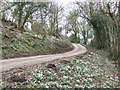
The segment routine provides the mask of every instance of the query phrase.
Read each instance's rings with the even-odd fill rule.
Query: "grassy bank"
[[[23,32],[22,32],[19,30],[15,30],[5,29],[7,30],[3,30],[2,35],[2,59],[18,57],[28,56],[45,54],[58,53],[65,52],[73,49],[73,47],[67,39],[63,39],[62,37],[57,38],[53,36],[46,35],[46,36],[39,34],[41,35],[36,35],[32,32],[27,32],[29,31]]]

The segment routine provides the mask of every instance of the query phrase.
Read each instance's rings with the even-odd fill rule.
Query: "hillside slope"
[[[66,38],[60,37],[56,38],[55,36],[46,35],[46,36],[39,34],[41,35],[36,35],[34,32],[30,31],[24,31],[24,32],[20,30],[14,29],[12,29],[8,27],[6,29],[5,27],[2,31],[2,59],[18,57],[26,56],[37,55],[44,54],[59,53],[68,51],[72,49],[73,47],[71,43],[70,45],[70,43]]]

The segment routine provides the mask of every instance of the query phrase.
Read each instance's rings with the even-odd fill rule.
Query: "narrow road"
[[[1,68],[0,72],[6,71],[11,69],[14,68],[19,67],[23,67],[33,65],[42,63],[54,60],[59,58],[68,57],[80,54],[83,54],[87,52],[87,49],[81,45],[79,44],[73,44],[74,48],[73,50],[65,53],[56,54],[46,55],[42,55],[27,57],[17,58],[11,59],[1,60],[0,62]]]

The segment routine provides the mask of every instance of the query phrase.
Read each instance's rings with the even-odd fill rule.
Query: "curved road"
[[[68,57],[80,54],[83,54],[87,52],[87,49],[81,45],[79,44],[73,44],[74,48],[73,50],[65,53],[56,54],[46,55],[33,56],[29,57],[16,58],[12,59],[1,60],[0,63],[2,67],[0,71],[1,72],[12,69],[12,68],[21,67],[33,65],[43,63],[45,62],[54,60],[59,58]]]

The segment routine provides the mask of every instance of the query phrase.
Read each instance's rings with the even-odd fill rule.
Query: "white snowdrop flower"
[[[80,80],[75,80],[78,82],[80,82]]]
[[[53,74],[49,71],[48,72],[49,74]]]
[[[67,66],[67,68],[70,68],[70,66]]]
[[[52,82],[47,82],[48,85],[52,84],[56,84],[57,85],[59,83],[55,82],[50,81]]]
[[[89,86],[89,88],[93,88],[97,85],[93,84]]]
[[[79,87],[81,85],[75,84],[75,87]]]
[[[41,73],[39,73],[38,76],[43,76],[43,74]]]
[[[88,57],[91,57],[91,55],[88,55]]]
[[[50,87],[46,85],[45,87],[48,88]]]
[[[90,62],[86,62],[86,64],[90,64]]]
[[[92,51],[90,54],[94,55],[94,53]]]
[[[67,79],[69,77],[67,76],[63,76],[64,79]]]
[[[57,75],[55,72],[54,75]]]
[[[76,60],[76,63],[80,63],[82,61]]]
[[[88,68],[84,68],[84,72],[88,71]]]
[[[93,81],[92,78],[88,78],[88,81],[91,82]]]

